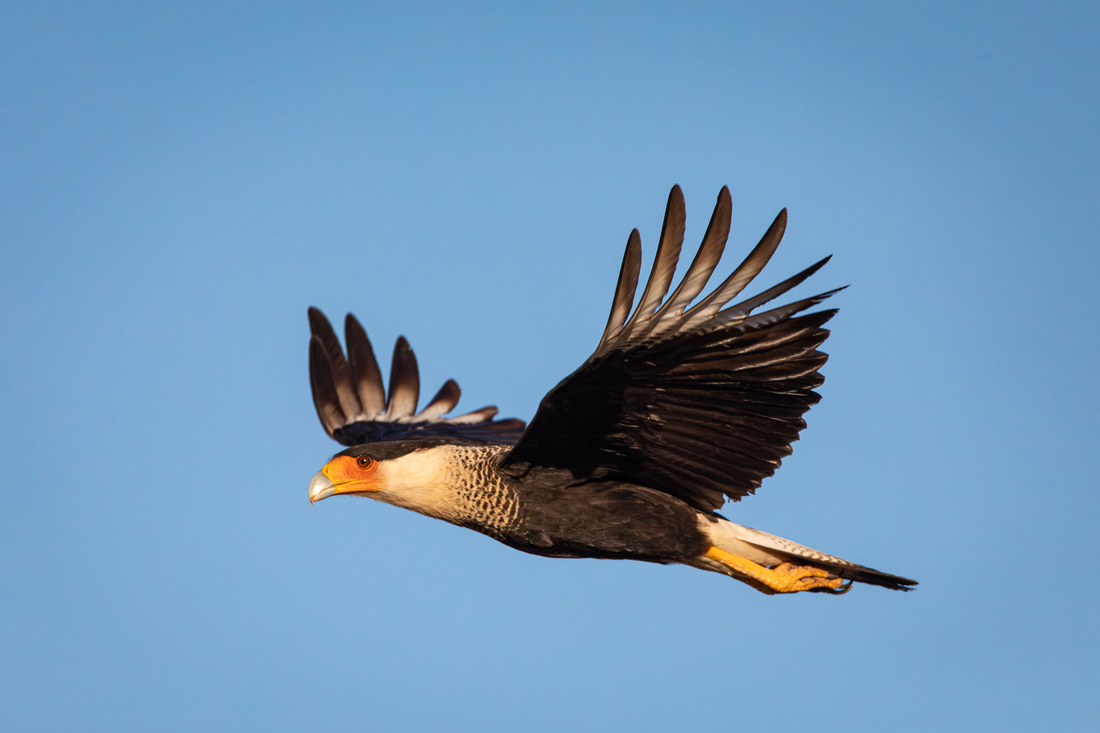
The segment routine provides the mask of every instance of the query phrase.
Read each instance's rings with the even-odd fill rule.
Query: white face
[[[379,490],[367,495],[382,501],[430,516],[450,521],[458,518],[458,510],[451,487],[449,461],[454,448],[450,446],[437,446],[415,451],[400,457],[378,462]]]

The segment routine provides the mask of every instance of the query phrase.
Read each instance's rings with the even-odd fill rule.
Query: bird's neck
[[[498,456],[509,448],[501,446],[465,446],[443,445],[415,452],[383,462],[380,466],[382,488],[372,497],[422,514],[458,524],[481,523],[506,520],[511,512],[501,504],[505,488],[496,468]]]

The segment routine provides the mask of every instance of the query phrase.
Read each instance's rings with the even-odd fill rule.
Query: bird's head
[[[379,461],[368,455],[353,456],[341,453],[328,462],[312,479],[309,486],[309,498],[312,503],[339,494],[364,494],[380,490]]]
[[[335,495],[348,494],[373,498],[435,516],[445,513],[448,488],[448,465],[453,446],[431,442],[413,441],[395,441],[357,445],[334,456],[312,479],[309,486],[309,498],[312,503]]]

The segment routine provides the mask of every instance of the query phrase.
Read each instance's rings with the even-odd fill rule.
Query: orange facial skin
[[[323,467],[322,472],[333,484],[335,489],[334,494],[358,493],[376,491],[380,488],[377,481],[377,462],[366,456],[351,456],[341,455],[336,457]]]

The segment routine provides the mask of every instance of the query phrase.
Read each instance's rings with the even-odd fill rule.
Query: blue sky
[[[7,730],[929,730],[1095,729],[1099,591],[1091,568],[1097,521],[1097,232],[1100,228],[1100,13],[1090,4],[792,4],[761,9],[724,3],[472,5],[45,3],[0,7],[0,728]],[[701,237],[720,186],[729,184],[735,209],[726,273],[784,206],[791,212],[786,239],[763,277],[765,286],[831,253],[834,259],[797,294],[851,285],[837,297],[823,396],[792,456],[755,496],[725,509],[730,518],[922,583],[909,595],[862,587],[843,597],[763,597],[737,582],[689,568],[526,557],[478,535],[373,502],[339,498],[310,506],[307,481],[336,449],[319,427],[308,393],[306,306],[357,314],[384,355],[400,333],[417,349],[425,393],[454,376],[468,409],[496,403],[506,416],[531,417],[543,393],[587,357],[603,329],[626,236],[636,225],[651,256],[671,184],[686,192],[689,245]]]

